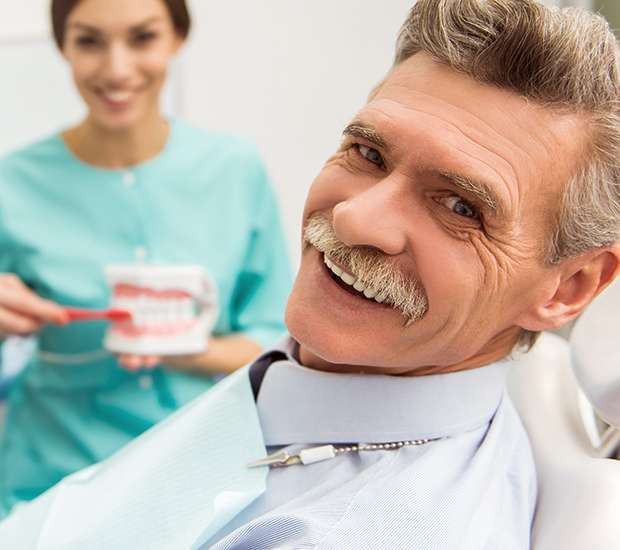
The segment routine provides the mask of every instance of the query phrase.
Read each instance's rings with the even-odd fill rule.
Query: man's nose
[[[388,179],[383,181],[339,203],[333,208],[332,217],[334,230],[338,238],[349,246],[371,246],[389,255],[399,255],[405,248],[407,243],[402,209],[396,188]]]
[[[130,78],[133,70],[134,61],[132,52],[123,43],[112,43],[107,50],[105,57],[103,71],[103,75],[111,84],[118,84],[122,83]]]

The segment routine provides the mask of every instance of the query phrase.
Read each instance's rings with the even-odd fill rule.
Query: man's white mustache
[[[422,318],[428,310],[428,299],[422,285],[415,277],[404,275],[393,263],[388,256],[371,247],[363,246],[349,247],[337,238],[332,226],[330,218],[323,213],[317,213],[310,217],[304,229],[304,237],[305,241],[324,253],[327,257],[341,265],[365,285],[377,290],[386,296],[384,304],[388,304],[402,312],[406,319],[406,327]]]

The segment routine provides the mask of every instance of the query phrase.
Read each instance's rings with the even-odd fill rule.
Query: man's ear
[[[599,293],[603,290],[613,281],[620,271],[620,243],[586,252],[577,257],[565,260],[564,265],[560,267],[560,277],[553,297],[545,303],[537,307],[528,317],[527,326],[522,326],[529,330],[538,331],[558,328],[575,319]]]

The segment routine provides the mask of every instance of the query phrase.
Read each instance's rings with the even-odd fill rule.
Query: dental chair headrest
[[[575,324],[570,339],[573,368],[582,390],[599,416],[610,425],[620,429],[620,280],[611,285],[588,307]]]

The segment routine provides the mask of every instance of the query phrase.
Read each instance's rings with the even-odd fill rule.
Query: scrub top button
[[[141,375],[138,379],[138,383],[141,389],[146,390],[150,390],[153,386],[153,380],[151,375]]]
[[[128,171],[123,174],[123,183],[128,187],[130,187],[134,185],[136,181],[136,177],[134,173],[129,171]]]
[[[137,246],[134,250],[135,258],[138,262],[142,262],[145,261],[148,254],[147,249],[143,246]]]

